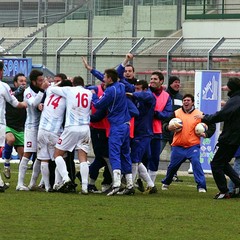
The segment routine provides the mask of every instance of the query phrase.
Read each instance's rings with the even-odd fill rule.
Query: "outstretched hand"
[[[129,53],[127,53],[126,56],[126,60],[131,61],[129,60],[133,59],[133,54]]]
[[[127,65],[129,61],[133,59],[133,54],[129,53],[127,53],[124,60],[122,64],[124,65],[122,66],[126,66]]]
[[[92,70],[92,67],[88,64],[86,59],[82,56],[82,61],[85,68],[90,71]]]

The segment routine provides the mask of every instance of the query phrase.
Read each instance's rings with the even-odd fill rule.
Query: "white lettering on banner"
[[[17,58],[15,59],[2,59],[4,63],[4,77],[10,77],[14,76],[18,73],[22,73],[26,76],[28,76],[31,70],[32,66],[32,59],[28,58],[24,59],[23,58],[19,59]]]

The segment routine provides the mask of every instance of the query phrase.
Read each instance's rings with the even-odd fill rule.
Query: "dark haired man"
[[[75,150],[71,151],[73,152],[67,152],[66,155],[66,161],[67,169],[69,173],[69,176],[73,183],[75,182],[76,174],[75,164],[74,160],[75,154]],[[68,78],[67,78],[66,74],[62,73],[57,73],[54,77],[54,83],[55,85],[61,82],[59,86],[72,86],[72,84]],[[55,168],[56,166],[54,161],[50,161],[49,163],[50,171],[50,179],[51,185],[54,180],[54,176]],[[70,84],[71,84],[71,85],[67,85]]]
[[[194,107],[194,96],[191,94],[185,94],[183,97],[183,106],[175,111],[170,119],[176,117],[182,120],[182,130],[174,133],[172,145],[170,163],[168,167],[166,177],[162,181],[162,190],[168,190],[170,184],[172,183],[174,174],[178,171],[182,163],[189,159],[192,165],[193,172],[195,181],[197,184],[197,190],[202,193],[206,192],[206,182],[203,170],[200,161],[200,137],[209,138],[214,134],[215,130],[215,124],[208,125],[208,129],[206,132],[196,136],[195,130],[195,126],[202,121],[199,119],[195,119],[196,115],[202,114],[202,112]],[[177,127],[166,123],[164,127],[166,131],[175,131]]]
[[[48,192],[52,190],[50,179],[49,164],[50,162],[54,161],[54,154],[55,146],[61,133],[63,129],[62,125],[63,125],[64,116],[66,107],[66,100],[61,96],[52,93],[51,90],[52,87],[49,87],[46,92],[46,97],[44,101],[44,106],[42,110],[39,126],[38,135],[38,148],[37,157],[39,161],[40,159],[41,164],[41,168],[42,178],[45,187],[45,191]],[[72,83],[68,80],[65,79],[60,81],[57,87],[72,86]],[[56,174],[55,188],[57,188],[57,184],[61,183],[61,179],[57,179],[60,175]],[[54,171],[55,173],[55,166]]]
[[[88,194],[88,177],[89,169],[87,161],[87,154],[89,150],[90,140],[90,130],[89,126],[90,122],[90,110],[92,98],[92,94],[91,91],[84,88],[84,82],[83,77],[77,76],[73,78],[73,87],[65,87],[61,88],[57,87],[52,87],[51,90],[53,93],[65,98],[66,102],[65,126],[63,131],[59,138],[55,148],[54,158],[55,158],[56,167],[63,181],[59,186],[58,191],[68,191],[73,185],[68,173],[65,161],[64,161],[63,157],[66,151],[72,152],[74,148],[78,151],[78,158],[80,162],[80,170],[82,182],[82,187],[81,194]]]
[[[125,92],[125,86],[118,82],[118,72],[114,69],[106,69],[104,75],[104,80],[106,87],[106,89],[102,97],[99,100],[96,94],[93,95],[93,104],[96,109],[108,110],[108,114],[107,116],[110,124],[109,145],[109,158],[113,172],[113,182],[112,191],[108,192],[108,196],[115,195],[119,191],[121,183],[121,173],[125,174],[126,179],[127,183],[127,187],[123,193],[124,194],[129,195],[134,194],[134,191],[132,177],[132,167],[129,148],[130,140],[129,136],[130,132],[130,128],[129,123],[131,117],[128,110],[127,98]]]
[[[149,159],[148,160],[148,164],[149,174],[153,182],[155,183],[156,176],[158,170],[161,145],[162,126],[162,122],[170,117],[172,113],[172,102],[171,98],[167,92],[163,90],[163,89],[162,85],[164,81],[164,77],[162,73],[157,71],[156,71],[152,73],[150,81],[150,89],[152,93],[156,100],[156,103],[154,111],[153,128],[153,133],[154,133],[153,137],[151,141],[151,155]]]
[[[6,122],[7,126],[6,129],[5,144],[3,153],[4,165],[4,175],[8,180],[11,176],[10,171],[10,163],[13,146],[15,146],[17,152],[20,160],[22,159],[24,148],[23,150],[24,142],[24,126],[26,118],[26,109],[21,108],[23,109],[14,108],[11,104],[7,103],[6,104]],[[14,87],[10,89],[14,92],[14,96],[19,100],[17,101],[23,101],[23,94],[27,84],[26,76],[22,73],[18,73],[13,79],[13,81]]]
[[[239,106],[240,98],[240,79],[235,77],[233,78],[229,78],[227,85],[228,89],[228,93],[229,99],[220,111],[210,115],[197,115],[196,118],[199,118],[208,123],[213,123],[224,122],[223,128],[218,140],[215,153],[211,164],[212,173],[216,184],[220,192],[213,199],[227,199],[231,197],[239,197],[240,185],[240,179],[238,175],[229,163],[234,156],[240,144],[240,126],[239,122],[240,116],[240,110]],[[232,180],[235,185],[234,193],[230,195],[225,175],[226,175]]]
[[[117,71],[120,79],[122,80],[120,81],[127,81],[129,84],[134,85],[137,83],[138,79],[135,78],[135,67],[134,69],[133,65],[129,64],[129,60],[130,62],[133,58],[133,54],[129,53],[127,53],[123,62],[117,67]],[[134,91],[134,86],[132,90]],[[132,89],[127,89],[130,90]]]
[[[153,194],[157,192],[157,188],[155,187],[153,182],[150,177],[145,166],[143,165],[142,160],[143,156],[150,147],[151,139],[153,135],[153,126],[152,122],[153,122],[154,111],[156,100],[152,93],[148,89],[148,85],[147,81],[143,80],[138,80],[135,85],[135,92],[131,93],[125,93],[129,96],[131,96],[134,103],[139,111],[139,116],[135,117],[134,122],[134,137],[131,141],[131,152],[132,168],[133,182],[134,182],[137,174],[147,183],[147,187],[145,193]]]
[[[25,124],[24,135],[24,153],[21,161],[19,167],[18,181],[17,185],[16,190],[21,191],[27,191],[30,189],[24,185],[24,180],[26,173],[29,160],[33,153],[37,152],[37,139],[38,129],[40,117],[40,113],[37,108],[42,99],[45,90],[49,86],[49,82],[45,80],[44,81],[43,72],[36,70],[31,70],[29,77],[30,81],[30,85],[24,92],[24,100],[27,104],[27,116]],[[33,168],[32,180],[35,181],[34,179],[38,177],[40,170],[40,163],[37,159],[34,163]],[[32,185],[30,181],[30,187]]]
[[[129,84],[134,85],[137,81],[137,79],[135,77],[135,71],[134,67],[130,64],[128,63],[133,59],[133,55],[131,53],[127,53],[123,61],[120,65],[117,66],[116,70],[118,74],[119,79],[127,81]],[[98,79],[103,82],[104,74],[95,69],[87,63],[86,59],[83,57],[82,56],[83,63],[86,69],[90,71],[92,75],[96,77]],[[134,86],[133,89],[134,91]]]
[[[54,84],[58,84],[57,83],[62,81],[67,80],[67,76],[63,73],[59,73],[54,76],[54,81],[53,79]]]

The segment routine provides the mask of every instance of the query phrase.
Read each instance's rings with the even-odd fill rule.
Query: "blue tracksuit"
[[[123,65],[121,63],[116,69],[117,72],[121,83],[123,83],[125,86],[125,91],[127,92],[131,92],[131,93],[135,91],[135,87],[134,84],[129,83],[129,80],[125,78],[124,77],[123,75],[125,67],[121,66]],[[92,69],[91,72],[92,75],[96,77],[96,78],[102,82],[105,82],[103,81],[104,77],[104,74],[99,71],[95,69]],[[134,80],[136,80],[135,78]]]
[[[153,95],[150,91],[142,91],[140,92],[134,92],[133,95],[133,101],[137,107],[139,111],[139,116],[135,117],[134,128],[134,139],[132,139],[131,144],[131,156],[132,162],[137,163],[142,161],[143,156],[148,150],[149,152],[151,139],[153,135],[153,129],[152,124],[154,113],[154,109],[156,101],[155,97]]]
[[[137,107],[139,111],[139,116],[135,117],[135,122],[134,127],[135,125],[134,132],[134,136],[138,137],[143,136],[152,136],[153,134],[153,128],[152,124],[154,115],[154,110],[156,102],[156,100],[151,91],[147,90],[148,91],[134,92],[133,95],[133,101]]]
[[[113,170],[119,169],[122,170],[122,173],[131,173],[131,165],[129,141],[129,132],[130,128],[129,123],[131,117],[130,116],[128,108],[127,99],[125,92],[125,86],[119,82],[115,82],[107,87],[102,97],[99,100],[95,94],[93,96],[93,106],[97,109],[107,110],[108,114],[107,116],[110,123],[109,148],[109,157],[111,165]]]
[[[92,69],[91,72],[91,74],[99,80],[103,82],[104,74],[95,69]]]

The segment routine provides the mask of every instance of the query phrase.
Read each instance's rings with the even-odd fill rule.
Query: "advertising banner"
[[[0,59],[4,62],[4,72],[3,77],[13,77],[17,74],[19,73],[23,73],[26,77],[28,77],[32,69],[32,59],[30,58],[2,58],[4,59]]]
[[[195,107],[200,110],[205,114],[212,114],[220,110],[221,106],[221,71],[195,71]],[[210,138],[201,138],[201,143],[200,160],[203,169],[205,173],[211,173],[210,161],[212,160],[214,152],[215,145],[216,145],[220,130],[220,122],[216,126],[216,131],[214,135]]]

